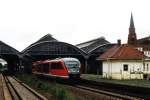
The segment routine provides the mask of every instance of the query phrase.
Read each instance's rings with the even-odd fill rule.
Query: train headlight
[[[68,70],[69,73],[72,71]]]

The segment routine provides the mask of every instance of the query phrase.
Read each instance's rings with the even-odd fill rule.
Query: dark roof
[[[57,40],[54,38],[53,38],[51,34],[48,34],[46,35],[41,38],[36,42],[35,43],[46,41],[59,41]]]
[[[46,41],[53,42],[59,41],[57,40],[54,38],[53,38],[51,34],[48,34],[44,36],[35,42],[33,43],[22,51],[22,53],[30,47],[35,44]]]
[[[88,53],[89,52],[92,50],[93,50],[98,47],[102,45],[108,44],[111,43],[106,40],[105,39],[104,37],[100,37],[100,38],[95,39],[85,42],[78,44],[76,46],[81,49]]]
[[[43,41],[45,42],[40,42],[32,45],[27,48],[26,49],[26,50],[22,52],[23,57],[25,55],[44,55],[46,58],[46,55],[50,55],[63,56],[76,56],[74,55],[78,56],[76,55],[81,56],[87,56],[87,54],[82,50],[73,45],[63,42],[55,41],[57,42],[51,41],[53,42],[49,41]]]
[[[137,40],[138,45],[139,44],[146,45],[150,45],[150,36],[148,36]]]
[[[12,47],[1,41],[0,42],[0,54],[11,54],[19,56],[20,55],[19,51],[18,51]]]
[[[70,54],[75,55],[73,54],[78,55],[86,56],[87,55],[86,52],[85,52],[82,50],[73,45],[63,42],[61,42],[53,38],[52,35],[48,34],[44,36],[37,41],[32,44],[22,51],[22,55],[26,55],[28,53],[35,55],[40,55],[38,54],[43,55],[72,55]]]
[[[121,45],[116,45],[109,49],[97,59],[104,60],[110,59],[125,60],[141,60],[146,57],[143,53],[144,52],[141,52],[134,48],[136,47],[131,45],[125,44]]]

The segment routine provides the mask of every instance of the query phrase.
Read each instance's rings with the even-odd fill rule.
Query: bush
[[[48,82],[50,81],[41,80],[38,78],[32,75],[22,74],[24,75],[16,75],[16,77],[17,77],[21,80],[29,85],[34,87],[44,92],[47,92],[52,94],[56,100],[74,100],[74,98],[70,96],[70,94],[63,86],[56,83]]]
[[[56,96],[58,100],[64,100],[67,95],[66,96],[66,91],[62,89],[59,90],[59,88],[56,93]]]

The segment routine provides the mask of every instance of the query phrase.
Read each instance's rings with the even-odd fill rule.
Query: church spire
[[[134,24],[132,12],[131,14],[130,25],[129,29],[128,40],[128,44],[134,45],[137,44],[137,37],[136,36]]]
[[[131,15],[130,24],[130,28],[134,28],[134,24],[132,12]]]

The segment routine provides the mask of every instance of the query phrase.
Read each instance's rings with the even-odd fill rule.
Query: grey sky
[[[150,5],[149,7],[150,1],[148,0],[0,0],[0,40],[6,43],[20,51],[43,36],[49,33],[53,35],[53,37],[61,41],[66,42],[72,44],[76,44],[92,39],[103,36],[110,42],[116,42],[119,38],[124,42],[128,41],[127,40],[128,31],[131,11],[133,12],[133,16],[137,35],[138,39],[150,35]]]

